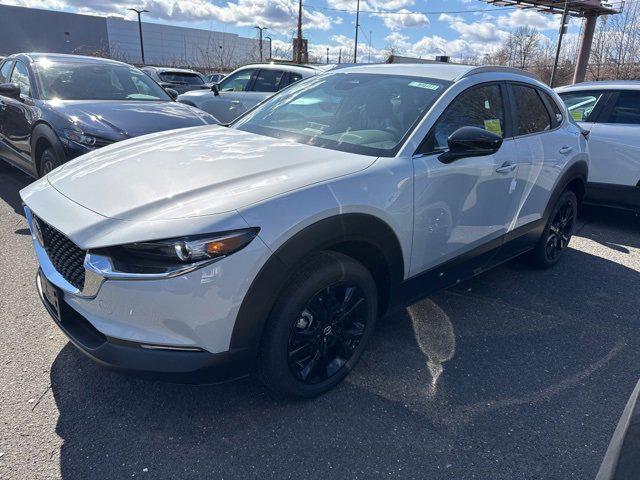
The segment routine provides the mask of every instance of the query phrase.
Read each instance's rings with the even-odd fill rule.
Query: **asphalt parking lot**
[[[343,385],[321,398],[305,402],[279,401],[250,380],[209,387],[178,386],[132,379],[95,367],[70,345],[41,306],[34,287],[36,266],[17,191],[30,180],[10,167],[0,167],[0,479],[243,478],[300,478],[541,479],[593,479],[620,414],[640,375],[640,225],[634,216],[593,209],[584,212],[569,252],[557,268],[541,272],[517,260],[389,316],[378,324],[376,334],[362,362]]]

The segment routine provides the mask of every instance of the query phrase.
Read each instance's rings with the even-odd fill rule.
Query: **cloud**
[[[515,28],[523,26],[529,26],[541,30],[549,30],[558,29],[560,24],[559,18],[555,15],[543,14],[530,10],[515,10],[506,15],[499,16],[497,20],[499,26],[510,28]]]
[[[379,14],[375,14],[375,16],[382,18],[385,26],[391,30],[399,30],[405,28],[409,28],[424,27],[429,25],[429,20],[426,15],[419,13],[410,13],[410,11],[406,9],[401,9],[393,14],[389,14],[383,13]]]
[[[479,21],[468,23],[464,21],[461,17],[445,14],[441,14],[439,20],[449,23],[449,26],[459,34],[459,39],[467,42],[476,43],[491,44],[504,41],[508,36],[508,32],[500,29],[492,21]]]
[[[100,15],[125,15],[132,19],[131,12],[126,12],[132,5],[149,10],[146,16],[152,18],[175,21],[215,20],[237,26],[252,26],[258,24],[280,33],[290,33],[296,26],[298,2],[294,0],[238,0],[228,1],[223,5],[217,5],[209,0],[142,0],[137,3],[124,0],[109,1],[93,0],[46,0],[42,3],[31,0],[9,0],[3,3],[23,6],[45,8],[60,10],[65,9],[85,13],[92,13]],[[306,30],[330,30],[333,24],[332,18],[321,12],[304,9],[303,13]]]

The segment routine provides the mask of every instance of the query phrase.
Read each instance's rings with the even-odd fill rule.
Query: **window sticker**
[[[582,121],[583,119],[583,112],[579,110],[573,110],[570,112],[573,119],[577,121]]]
[[[439,85],[427,83],[413,81],[409,83],[409,87],[410,86],[431,90],[437,90],[441,87]]]
[[[484,120],[484,126],[485,130],[486,130],[502,137],[502,131],[499,119],[486,119],[488,120]]]

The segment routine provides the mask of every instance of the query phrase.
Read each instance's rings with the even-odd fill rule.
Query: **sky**
[[[446,54],[456,58],[478,55],[497,49],[513,29],[525,25],[536,27],[543,36],[552,40],[556,38],[560,20],[558,15],[541,14],[534,11],[492,6],[481,0],[360,0],[361,11],[358,56],[363,61],[383,59],[391,47],[405,55],[426,58]],[[122,16],[133,19],[135,14],[126,11],[128,7],[144,8],[150,11],[142,17],[145,21],[236,33],[248,37],[256,36],[255,25],[269,28],[265,34],[271,36],[275,52],[281,54],[290,50],[291,38],[296,30],[298,0],[117,0],[113,1],[83,0],[0,0],[5,4],[89,14]],[[303,29],[311,52],[324,57],[328,47],[331,61],[336,61],[339,50],[353,54],[356,0],[303,0]],[[579,33],[579,21],[571,23],[570,36]]]

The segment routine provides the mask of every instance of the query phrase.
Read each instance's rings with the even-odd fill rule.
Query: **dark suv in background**
[[[199,72],[188,69],[184,69],[163,67],[145,66],[140,68],[155,81],[165,88],[170,88],[181,94],[189,91],[202,89],[209,90],[211,85],[207,78]]]
[[[11,55],[0,63],[0,158],[23,170],[34,177],[43,176],[66,161],[100,147],[129,138],[159,131],[218,123],[214,117],[193,107],[176,102],[169,93],[140,70],[124,63],[100,58],[58,54],[31,53]]]

